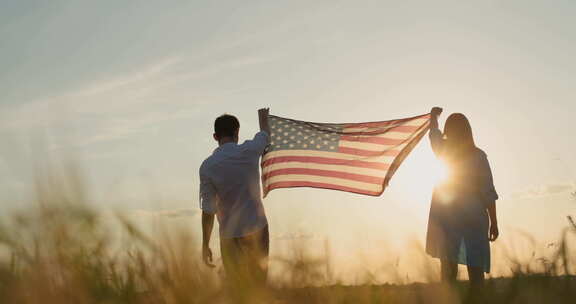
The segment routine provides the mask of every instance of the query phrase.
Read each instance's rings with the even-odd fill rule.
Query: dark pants
[[[266,226],[258,231],[242,237],[225,239],[221,238],[220,242],[221,248],[221,253],[227,278],[229,279],[230,283],[238,287],[260,287],[266,284],[268,268],[269,244],[269,233],[268,226]]]

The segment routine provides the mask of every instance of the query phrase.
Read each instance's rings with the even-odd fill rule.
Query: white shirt
[[[269,142],[269,135],[261,130],[252,140],[248,140],[241,144],[233,143],[227,143],[220,146],[202,164],[200,168],[200,207],[204,212],[217,215],[221,238],[231,238],[244,236],[260,230],[267,225],[267,221],[261,197],[259,166],[259,159]]]

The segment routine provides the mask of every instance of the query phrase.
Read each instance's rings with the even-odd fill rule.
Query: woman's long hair
[[[454,160],[460,158],[465,158],[473,153],[476,148],[470,124],[466,116],[460,113],[452,113],[447,119],[444,128],[445,146],[444,157],[449,160]]]

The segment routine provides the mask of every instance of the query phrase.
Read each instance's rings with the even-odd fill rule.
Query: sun
[[[429,146],[423,145],[419,145],[414,149],[398,171],[397,181],[408,200],[422,202],[422,205],[430,200],[431,194],[435,186],[440,184],[446,180],[448,176],[447,166],[434,155]]]
[[[448,170],[446,164],[437,158],[432,155],[433,157],[426,161],[428,167],[429,177],[429,182],[434,186],[443,183],[448,177]]]

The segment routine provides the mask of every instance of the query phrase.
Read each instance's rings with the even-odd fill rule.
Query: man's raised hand
[[[258,110],[258,111],[260,130],[263,131],[267,132],[269,135],[270,133],[268,121],[269,112],[269,108],[262,108]]]

